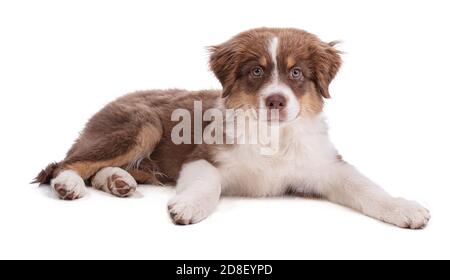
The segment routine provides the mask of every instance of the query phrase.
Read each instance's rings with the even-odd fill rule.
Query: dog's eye
[[[259,66],[255,66],[257,67],[253,67],[251,71],[251,75],[254,77],[258,78],[263,76],[264,72],[264,70]]]
[[[297,67],[295,67],[291,69],[290,74],[291,78],[293,79],[297,79],[301,78],[302,74],[302,72],[301,68]]]

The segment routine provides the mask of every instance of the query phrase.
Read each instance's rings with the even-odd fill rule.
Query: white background
[[[450,60],[449,17],[449,1],[175,1],[0,1],[0,118],[1,124],[0,167],[0,258],[139,258],[160,259],[189,258],[287,259],[332,258],[450,258],[449,114],[450,94],[448,85]],[[52,161],[61,160],[87,119],[109,101],[127,92],[142,89],[179,87],[188,89],[219,88],[219,83],[208,70],[206,46],[223,42],[239,31],[261,26],[302,28],[319,35],[324,41],[343,40],[344,65],[331,87],[332,98],[326,104],[332,139],[344,157],[394,195],[417,200],[431,210],[432,219],[428,228],[422,231],[403,230],[384,224],[330,203],[297,198],[263,199],[225,199],[211,218],[195,226],[179,227],[172,225],[166,212],[166,202],[175,192],[170,188],[142,187],[134,198],[120,199],[95,191],[82,200],[71,202],[57,200],[48,187],[39,188],[29,183],[39,170]]]

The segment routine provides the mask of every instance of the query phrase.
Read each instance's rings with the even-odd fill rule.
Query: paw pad
[[[64,184],[56,184],[55,183],[54,188],[56,192],[59,197],[60,198],[64,200],[74,200],[80,198],[81,196],[76,194],[74,190],[69,190],[69,188]]]
[[[125,179],[120,176],[116,174],[111,175],[113,176],[108,177],[107,182],[107,187],[110,193],[115,195],[119,197],[127,197],[132,195],[135,191],[137,186],[131,185],[125,181]]]

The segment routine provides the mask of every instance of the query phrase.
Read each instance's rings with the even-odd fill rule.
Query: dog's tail
[[[50,163],[46,168],[41,171],[31,183],[32,184],[37,184],[35,183],[44,184],[49,184],[54,175],[54,174],[56,170],[59,166],[61,164],[57,163]]]

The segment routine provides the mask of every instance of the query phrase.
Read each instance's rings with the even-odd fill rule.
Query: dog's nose
[[[285,108],[287,105],[287,100],[283,95],[279,94],[274,94],[267,97],[265,103],[266,103],[266,107],[271,110],[273,109],[277,109],[281,110]]]

